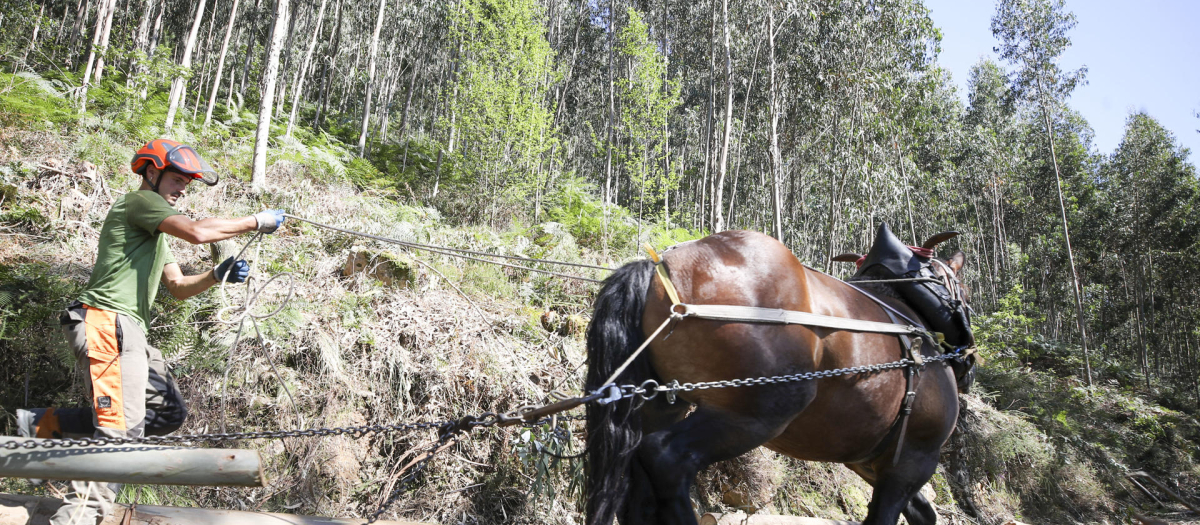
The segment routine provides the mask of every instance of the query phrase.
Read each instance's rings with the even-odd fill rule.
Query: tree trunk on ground
[[[368,64],[368,75],[363,106],[362,121],[360,136],[358,142],[358,151],[360,156],[364,155],[365,151],[371,107],[372,90],[375,79],[375,74],[379,37],[383,23],[387,0],[380,0],[379,10],[370,45],[370,52]]]
[[[266,188],[266,160],[273,106],[276,80],[278,75],[280,51],[283,43],[284,33],[283,24],[287,23],[287,14],[290,0],[278,0],[273,20],[273,36],[268,44],[267,63],[264,73],[254,151],[251,184],[252,191],[260,192]]]
[[[321,0],[317,15],[314,29],[307,49],[300,67],[296,72],[292,83],[293,95],[292,106],[285,135],[291,137],[300,102],[305,77],[321,31],[324,12],[328,0]]]
[[[186,69],[191,67],[192,54],[197,38],[207,0],[199,0],[189,35],[184,48],[184,53],[180,66]],[[167,114],[164,127],[167,132],[174,126],[174,120],[187,83],[183,77],[176,77],[172,83]],[[280,0],[285,3],[288,0]]]
[[[229,19],[221,48],[219,52],[219,56],[213,83],[206,109],[205,117],[202,126],[206,129],[211,120],[213,110],[222,79],[223,68],[228,49],[228,47],[236,20],[237,11],[240,0],[234,0],[230,13]]]
[[[714,216],[714,223],[713,234],[725,230],[725,219],[723,213],[723,186],[727,172],[732,124],[733,100],[733,85],[730,42],[728,4],[728,0],[723,0],[722,4],[726,83],[727,97],[726,103],[722,147],[718,176],[714,185],[714,198],[713,202]]]

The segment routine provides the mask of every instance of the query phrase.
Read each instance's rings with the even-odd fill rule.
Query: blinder
[[[933,329],[945,334],[948,343],[956,347],[968,347],[974,344],[973,332],[970,325],[970,313],[960,286],[951,276],[955,274],[948,265],[932,256],[932,246],[912,247],[906,245],[893,234],[886,223],[881,223],[872,246],[852,280],[868,280],[872,278],[895,279],[914,279],[915,282],[893,284],[894,288],[906,302],[930,322]],[[933,269],[934,264],[940,265],[944,275],[939,275]],[[941,241],[950,237],[941,234]]]

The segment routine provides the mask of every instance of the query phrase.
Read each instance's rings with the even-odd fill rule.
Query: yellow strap
[[[674,306],[675,305],[682,304],[676,290],[671,282],[666,268],[661,256],[657,254],[653,247],[647,242],[641,246],[646,251],[650,258],[656,265],[656,272]]]
[[[653,262],[657,264],[661,263],[662,261],[661,257],[657,254],[653,247],[647,242],[643,244],[643,248],[647,253]]]
[[[676,290],[669,278],[665,264],[660,261],[656,266],[656,272],[666,291],[668,296],[672,301],[672,306],[682,304]]]

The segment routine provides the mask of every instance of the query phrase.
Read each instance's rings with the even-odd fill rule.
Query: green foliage
[[[80,290],[80,284],[62,277],[64,270],[49,264],[39,262],[20,264],[0,263],[0,406],[9,407],[27,406],[26,399],[35,406],[53,406],[49,403],[70,401],[69,388],[72,382],[71,372],[75,359],[63,341],[57,317]],[[27,379],[32,387],[25,389]],[[15,428],[7,433],[14,436]]]
[[[78,121],[78,114],[72,106],[51,83],[37,75],[26,73],[15,75],[0,73],[0,127],[13,127],[27,129],[54,130]]]
[[[458,4],[451,14],[452,36],[464,49],[458,79],[453,91],[446,94],[456,116],[455,131],[460,134],[465,150],[462,164],[456,164],[468,177],[496,193],[496,197],[505,202],[519,202],[544,184],[548,174],[539,167],[543,155],[557,140],[555,131],[551,128],[553,113],[546,103],[548,81],[558,78],[553,53],[546,39],[543,8],[535,0],[467,0]]]
[[[653,226],[649,232],[649,243],[659,251],[684,242],[700,239],[708,235],[706,231],[696,231],[680,227],[670,227],[668,224],[658,223]]]
[[[14,341],[19,339],[24,331],[43,323],[57,319],[57,313],[66,306],[67,300],[77,289],[77,285],[55,275],[50,267],[36,264],[14,266],[0,265],[0,340]]]
[[[1086,77],[1086,67],[1067,73],[1061,72],[1057,64],[1057,58],[1072,44],[1067,34],[1076,24],[1076,17],[1065,8],[1065,0],[1003,0],[997,3],[997,11],[991,22],[992,33],[1002,42],[999,51],[1002,58],[1019,66],[1012,88],[1014,96],[1027,96],[1039,104],[1057,103],[1070,93]]]
[[[667,192],[678,188],[680,173],[676,170],[668,170],[664,155],[669,136],[667,124],[670,116],[680,104],[681,85],[678,80],[667,81],[667,65],[665,57],[650,39],[649,28],[639,10],[629,6],[627,23],[618,34],[620,52],[630,64],[631,76],[617,80],[623,109],[621,113],[622,128],[632,143],[631,147],[619,149],[619,155],[640,195],[639,200],[648,200],[653,206],[667,198]]]
[[[550,220],[564,224],[579,244],[594,249],[601,249],[608,242],[614,247],[632,245],[637,232],[637,226],[630,224],[631,219],[628,211],[621,207],[604,205],[597,195],[598,191],[593,185],[577,177],[564,177],[558,181],[554,192],[546,196],[547,216]]]
[[[575,498],[581,494],[584,483],[584,466],[582,461],[563,460],[552,455],[562,456],[575,454],[579,452],[572,449],[572,435],[567,425],[552,429],[548,423],[531,428],[527,428],[514,435],[510,443],[512,453],[517,456],[525,469],[532,471],[532,482],[528,490],[535,496],[553,500],[558,497],[567,498]],[[566,478],[565,493],[559,494],[559,489],[564,483],[562,477]]]

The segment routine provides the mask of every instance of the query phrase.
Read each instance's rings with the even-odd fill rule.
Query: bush
[[[604,206],[597,196],[598,190],[590,183],[579,177],[569,176],[560,179],[556,190],[546,195],[547,215],[551,221],[562,223],[576,239],[579,244],[593,249],[612,248],[627,248],[632,245],[637,233],[637,227],[631,224],[629,211],[619,206]]]
[[[54,130],[77,121],[79,116],[74,107],[54,88],[50,82],[37,75],[26,73],[15,75],[0,73],[0,126],[28,129],[45,130]]]

